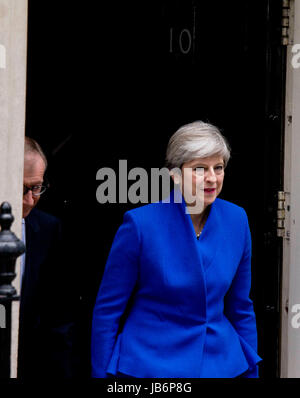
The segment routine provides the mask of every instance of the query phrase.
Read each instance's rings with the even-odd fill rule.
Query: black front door
[[[128,168],[141,167],[150,172],[151,167],[163,167],[166,147],[170,135],[182,124],[201,119],[217,125],[228,139],[232,149],[232,158],[227,169],[222,197],[244,207],[248,214],[253,240],[253,276],[252,291],[258,326],[259,353],[262,357],[261,377],[278,376],[279,346],[279,308],[281,243],[276,234],[276,196],[282,185],[282,129],[284,94],[284,49],[280,43],[281,1],[260,0],[210,1],[175,0],[161,2],[157,5],[149,1],[102,5],[96,10],[62,6],[45,9],[29,0],[29,39],[27,121],[27,134],[41,141],[50,156],[49,172],[53,189],[42,205],[48,210],[63,216],[70,230],[70,241],[81,241],[76,247],[84,260],[89,262],[88,271],[78,270],[78,287],[82,301],[82,344],[84,355],[84,369],[89,373],[89,333],[91,310],[112,240],[126,210],[140,204],[99,204],[95,199],[95,174],[101,167],[110,167],[118,172],[119,160],[126,159]]]

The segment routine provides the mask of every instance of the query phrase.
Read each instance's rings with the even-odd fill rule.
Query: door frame
[[[286,93],[284,126],[285,134],[284,176],[285,210],[286,215],[285,224],[285,235],[283,239],[282,289],[281,292],[281,318],[280,377],[285,378],[300,378],[300,326],[298,305],[300,308],[300,268],[299,264],[300,252],[300,182],[299,178],[300,164],[300,157],[298,151],[300,145],[300,67],[295,68],[292,64],[292,60],[295,54],[292,51],[295,44],[300,43],[300,5],[298,1],[290,0],[289,33],[289,41],[287,46],[286,69]]]

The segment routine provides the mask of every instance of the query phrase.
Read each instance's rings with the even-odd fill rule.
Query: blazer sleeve
[[[257,338],[256,319],[253,307],[253,303],[249,296],[251,287],[251,236],[246,213],[244,211],[244,248],[242,257],[231,285],[224,299],[224,310],[225,314],[239,335],[241,343],[249,363],[249,370],[242,376],[247,377],[258,377],[258,367],[256,363],[258,358],[257,351]]]
[[[138,276],[139,253],[140,239],[137,226],[129,212],[124,214],[124,220],[115,237],[110,251],[93,311],[91,347],[92,377],[103,378],[107,377],[106,370],[112,355],[117,336],[121,317],[126,309],[126,306],[136,284]]]

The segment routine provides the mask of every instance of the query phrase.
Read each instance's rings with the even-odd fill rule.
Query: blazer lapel
[[[204,269],[207,270],[210,266],[222,246],[224,238],[223,232],[223,226],[218,211],[218,198],[210,206],[210,212],[204,227],[198,241],[199,247],[203,260]]]
[[[205,275],[202,255],[198,248],[199,241],[197,240],[191,218],[188,212],[186,212],[186,204],[180,190],[175,188],[171,193],[170,200],[174,207],[174,214],[176,211],[177,216],[173,218],[175,223],[174,229],[180,232],[178,240],[177,247],[184,247],[185,249],[181,253],[182,261],[189,264],[190,268],[187,272],[192,272],[193,276],[197,282],[197,291],[195,299],[195,304],[198,308],[198,312],[203,318],[204,321],[206,317],[206,298],[207,294],[206,289]],[[185,261],[187,257],[189,261]]]
[[[188,211],[186,203],[179,189],[175,189],[173,194],[174,202],[175,203],[181,204],[181,211],[184,215],[183,219],[185,220],[187,237],[193,241],[193,248],[196,251],[198,259],[204,272],[207,270],[211,264],[214,258],[220,249],[224,237],[222,236],[223,230],[221,221],[218,212],[218,198],[210,205],[209,214],[199,239],[197,239],[191,217]]]
[[[36,287],[39,273],[39,264],[36,260],[36,253],[39,249],[37,239],[40,229],[39,224],[34,215],[35,214],[30,214],[25,220],[26,242],[26,248],[25,267],[22,284],[21,295],[21,301],[26,302],[28,297],[35,288]]]

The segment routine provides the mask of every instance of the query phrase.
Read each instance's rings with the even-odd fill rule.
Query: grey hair
[[[230,157],[230,147],[226,139],[217,127],[211,124],[200,121],[195,121],[179,128],[171,137],[168,144],[166,154],[166,167],[170,170],[173,168],[181,168],[182,164],[197,158],[205,158],[210,156],[219,155],[223,158],[225,167],[226,167]]]
[[[48,164],[46,156],[41,147],[34,139],[27,136],[25,136],[24,147],[25,156],[26,155],[32,153],[34,153],[40,155],[43,160],[45,164],[45,171],[48,165]]]

